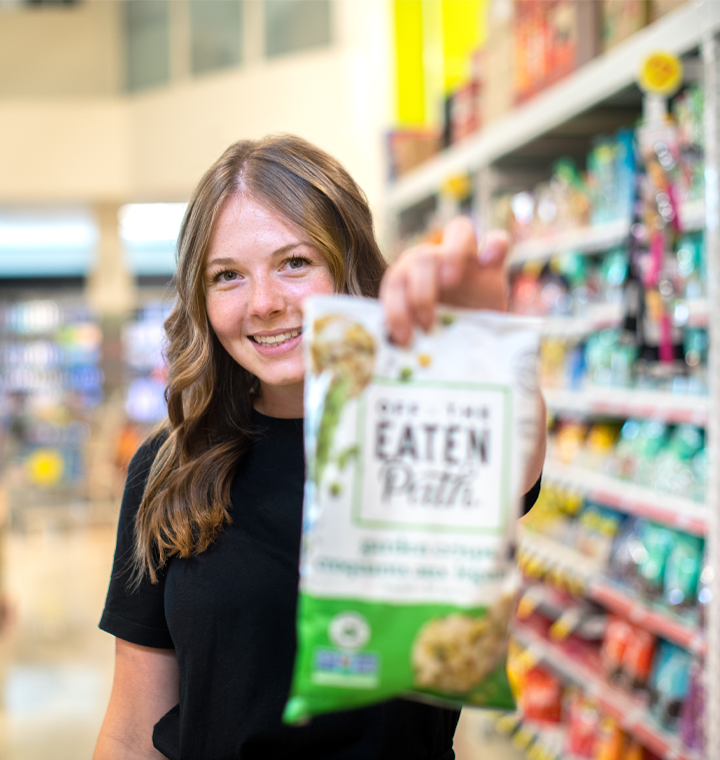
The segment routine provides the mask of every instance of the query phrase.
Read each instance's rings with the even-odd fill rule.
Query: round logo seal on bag
[[[332,643],[343,649],[357,649],[362,647],[369,641],[371,633],[370,625],[364,616],[356,612],[349,611],[340,613],[332,618],[328,627],[328,635]]]

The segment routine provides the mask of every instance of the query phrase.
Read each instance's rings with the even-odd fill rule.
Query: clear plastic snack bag
[[[298,611],[298,644],[292,688],[283,719],[296,724],[323,712],[354,708],[400,696],[443,704],[464,704],[513,709],[514,702],[505,671],[509,625],[515,608],[517,577],[513,548],[526,461],[537,440],[538,411],[536,370],[539,339],[535,321],[496,312],[440,309],[433,330],[416,333],[410,347],[402,348],[388,342],[382,307],[374,300],[344,296],[323,296],[309,299],[305,308],[304,343],[306,355],[305,410],[306,475]]]

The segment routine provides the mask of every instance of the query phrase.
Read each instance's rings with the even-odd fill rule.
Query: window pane
[[[168,0],[128,0],[125,5],[126,19],[127,90],[132,91],[168,83],[170,74]]]
[[[331,44],[330,17],[330,0],[265,0],[265,48],[268,58],[310,48],[327,46]]]
[[[191,71],[196,74],[238,65],[241,61],[242,25],[241,0],[190,0],[191,47]]]

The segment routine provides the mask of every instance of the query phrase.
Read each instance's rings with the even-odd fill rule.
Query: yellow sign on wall
[[[442,116],[442,101],[445,95],[468,81],[471,69],[471,55],[485,41],[488,0],[393,0],[396,70],[396,118],[399,126],[437,126]]]

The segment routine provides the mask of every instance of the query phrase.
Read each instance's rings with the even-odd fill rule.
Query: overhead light
[[[146,204],[128,204],[121,207],[119,213],[119,234],[124,241],[130,243],[175,242],[187,207],[187,203],[148,203]]]
[[[97,229],[91,219],[72,219],[44,218],[40,216],[34,218],[24,215],[16,219],[8,216],[0,217],[0,249],[39,248],[86,248],[94,246],[98,236]]]

